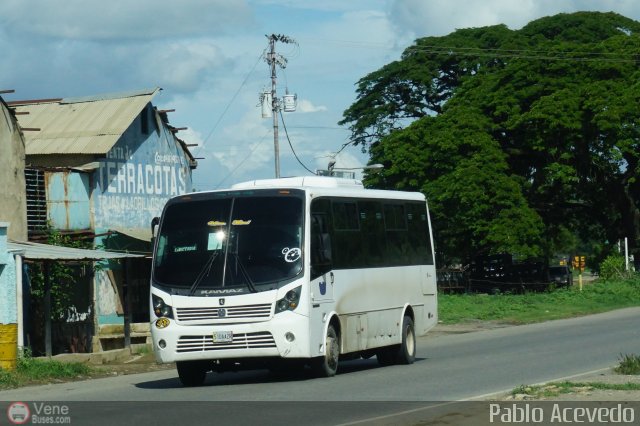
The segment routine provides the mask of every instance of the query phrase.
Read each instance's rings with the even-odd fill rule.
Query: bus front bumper
[[[295,358],[310,358],[308,318],[291,312],[281,312],[266,322],[205,325],[182,325],[173,320],[169,320],[169,325],[160,329],[155,321],[151,323],[151,332],[156,360],[161,363],[196,360],[217,360],[268,357]]]

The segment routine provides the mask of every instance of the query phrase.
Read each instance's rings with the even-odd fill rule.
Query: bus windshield
[[[235,288],[253,292],[276,288],[294,278],[302,272],[303,201],[300,197],[278,195],[243,197],[212,198],[181,201],[168,205],[165,211],[159,233],[153,268],[154,283],[168,287],[179,293],[193,294],[197,292],[206,293],[217,290]]]

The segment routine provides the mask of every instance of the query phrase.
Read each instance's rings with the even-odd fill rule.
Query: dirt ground
[[[95,376],[102,377],[109,376],[133,374],[148,372],[171,369],[175,369],[175,364],[160,364],[156,362],[153,353],[146,353],[142,354],[132,354],[128,359],[121,359],[99,365],[91,365],[96,371]]]

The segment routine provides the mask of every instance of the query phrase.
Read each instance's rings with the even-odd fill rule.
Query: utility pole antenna
[[[270,67],[271,79],[271,109],[273,121],[274,146],[275,168],[275,177],[280,178],[279,144],[278,127],[278,113],[280,108],[279,101],[276,95],[277,80],[276,65],[283,69],[287,66],[287,59],[283,56],[276,53],[275,48],[276,42],[279,42],[289,44],[297,44],[294,40],[284,35],[271,34],[266,36],[269,41],[269,49],[266,57],[266,61]]]

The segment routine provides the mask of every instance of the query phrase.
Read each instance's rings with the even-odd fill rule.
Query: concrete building
[[[160,214],[168,197],[192,191],[192,171],[197,165],[186,144],[175,135],[179,130],[168,123],[167,112],[154,108],[152,101],[161,89],[155,89],[87,97],[10,102],[25,133],[27,205],[29,240],[41,242],[48,225],[65,235],[78,239],[93,241],[94,246],[110,251],[146,254],[146,258],[130,260],[125,268],[121,262],[104,261],[96,271],[78,276],[77,303],[68,321],[78,324],[76,329],[63,331],[85,335],[92,332],[91,345],[93,351],[122,347],[125,325],[130,321],[133,341],[144,341],[148,332],[148,300],[151,246],[151,219]]]
[[[25,155],[25,143],[13,111],[7,105],[2,97],[0,97],[0,182],[2,186],[0,193],[0,369],[15,369],[17,351],[18,327],[18,314],[16,277],[21,273],[20,257],[16,257],[16,253],[8,248],[8,238],[17,239],[26,239],[27,233],[25,183],[24,175]]]
[[[13,110],[8,107],[4,100],[0,96],[0,180],[2,187],[0,194],[0,222],[7,222],[11,224],[8,233],[8,238],[19,240],[27,240],[26,202],[24,168],[25,164],[25,141],[19,127]]]

